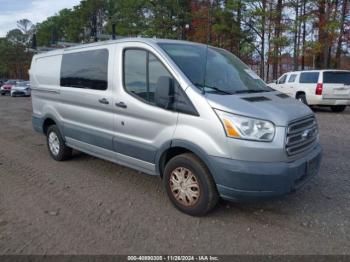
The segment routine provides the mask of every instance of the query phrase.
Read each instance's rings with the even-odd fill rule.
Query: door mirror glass
[[[160,107],[167,109],[171,109],[173,107],[175,94],[174,89],[174,80],[170,77],[166,76],[163,76],[159,77],[156,85],[155,96],[155,104]]]

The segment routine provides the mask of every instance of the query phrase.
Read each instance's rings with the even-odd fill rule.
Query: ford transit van
[[[77,46],[35,55],[31,63],[30,76],[32,91],[33,114],[32,118],[34,129],[46,135],[48,150],[53,159],[59,161],[69,159],[73,149],[138,170],[144,173],[161,177],[170,200],[180,210],[191,215],[203,215],[215,206],[219,198],[234,201],[252,200],[284,195],[300,187],[318,173],[322,150],[319,144],[318,125],[313,112],[302,103],[270,88],[248,67],[228,51],[210,46],[184,41],[154,39],[130,38]]]

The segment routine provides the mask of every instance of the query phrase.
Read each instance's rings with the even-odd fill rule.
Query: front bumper
[[[1,88],[0,93],[5,94],[10,94],[11,92],[11,90],[9,89],[2,89]]]
[[[213,174],[220,196],[226,200],[237,201],[255,200],[258,199],[284,195],[299,188],[303,185],[318,173],[322,156],[322,148],[318,144],[308,155],[304,157],[291,162],[277,162],[273,163],[259,162],[243,161],[217,157],[211,157],[211,166],[213,170]]]
[[[31,94],[30,90],[11,90],[11,96],[30,96]]]

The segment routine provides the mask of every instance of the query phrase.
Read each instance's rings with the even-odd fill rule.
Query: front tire
[[[48,149],[52,158],[57,161],[62,161],[66,160],[70,158],[72,154],[72,149],[66,146],[61,134],[57,126],[55,125],[51,125],[47,130],[47,143]]]
[[[186,153],[174,157],[167,163],[164,171],[163,182],[168,196],[173,204],[181,211],[192,216],[202,216],[214,208],[218,202],[219,196],[215,183],[208,169],[202,161],[192,153]]]
[[[338,105],[334,106],[331,106],[331,110],[334,112],[341,112],[345,111],[346,107],[346,105]]]

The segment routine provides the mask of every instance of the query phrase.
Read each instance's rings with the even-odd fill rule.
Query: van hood
[[[272,121],[276,126],[288,126],[288,122],[313,114],[312,110],[308,107],[295,99],[276,91],[268,92],[249,94],[222,95],[207,93],[205,95],[210,106],[217,109],[240,115]]]

